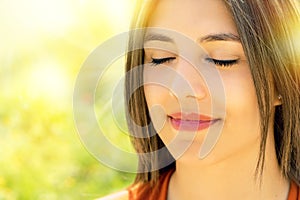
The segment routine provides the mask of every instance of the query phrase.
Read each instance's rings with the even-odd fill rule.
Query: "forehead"
[[[149,20],[148,25],[150,27],[156,27],[165,28],[177,31],[186,35],[192,38],[198,38],[202,36],[210,34],[223,33],[231,33],[237,35],[237,31],[233,20],[231,15],[226,6],[224,0],[159,0],[152,13]]]

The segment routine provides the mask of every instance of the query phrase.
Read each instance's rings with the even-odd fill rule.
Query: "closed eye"
[[[216,65],[216,66],[223,67],[230,67],[236,64],[237,64],[239,59],[229,60],[219,60],[211,58],[206,58],[205,60]]]
[[[163,58],[152,58],[151,63],[151,64],[155,66],[158,65],[162,64],[167,63],[177,58],[175,57],[165,57]]]

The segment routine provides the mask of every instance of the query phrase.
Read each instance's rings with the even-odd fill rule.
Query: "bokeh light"
[[[68,80],[68,76],[63,72],[63,65],[59,63],[52,60],[44,60],[41,62],[37,62],[31,71],[27,81],[29,83],[27,89],[28,96],[35,98],[43,97],[49,100],[49,101],[58,103],[66,98],[70,95],[70,91],[68,89],[71,87]]]
[[[133,175],[115,171],[103,165],[90,155],[81,142],[75,127],[72,110],[72,95],[76,78],[82,64],[91,52],[100,44],[107,39],[117,34],[128,30],[134,4],[134,0],[1,0],[0,4],[0,44],[0,83],[1,87],[0,104],[0,199],[94,199],[126,187],[133,179]],[[130,149],[129,142],[124,142],[124,136],[121,142],[122,148]]]

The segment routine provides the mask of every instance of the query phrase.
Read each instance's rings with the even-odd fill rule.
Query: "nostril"
[[[196,87],[194,87],[193,91],[186,95],[185,97],[188,98],[194,98],[199,100],[204,99],[207,95],[205,94],[207,94],[205,86],[199,86],[199,85]]]

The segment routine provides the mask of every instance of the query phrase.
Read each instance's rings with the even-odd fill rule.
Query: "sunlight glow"
[[[19,6],[15,6],[18,10],[16,16],[19,20],[22,20],[23,25],[33,31],[37,29],[41,29],[44,31],[53,33],[59,31],[64,30],[74,22],[74,19],[73,19],[71,2],[66,2],[66,0],[50,0],[52,1],[46,0],[30,0],[31,2],[27,1],[25,5]],[[26,20],[23,18],[26,17]]]
[[[126,10],[136,0],[0,0],[0,83],[1,87],[0,98],[0,131],[1,135],[0,146],[0,199],[96,199],[119,188],[124,188],[133,181],[133,174],[123,175],[122,181],[116,178],[120,173],[101,164],[87,152],[79,138],[73,118],[72,105],[74,84],[81,67],[88,56],[103,41],[114,35],[127,30],[129,18],[126,17],[132,12]],[[123,149],[130,149],[130,145],[123,133],[119,133],[123,135],[114,141]],[[111,130],[116,138],[119,130],[111,126]],[[107,187],[107,180],[113,181],[113,187]],[[125,160],[120,156],[116,156],[116,160]],[[87,100],[91,100],[93,96],[86,95]],[[109,119],[108,123],[113,123],[113,119]],[[100,145],[102,141],[94,141]],[[103,92],[107,93],[106,86]],[[124,2],[131,4],[125,6]]]
[[[37,63],[33,70],[29,76],[29,81],[28,79],[29,86],[27,89],[30,96],[34,98],[39,97],[47,98],[51,101],[56,100],[62,100],[62,99],[67,97],[68,93],[69,86],[68,85],[67,76],[63,73],[61,64],[51,61],[47,61],[49,62],[45,62]]]
[[[67,0],[23,0],[19,1],[15,0],[4,0],[0,2],[0,21],[1,25],[0,30],[3,33],[2,37],[9,39],[9,41],[3,39],[2,43],[12,44],[16,44],[25,43],[25,44],[34,42],[45,34],[50,34],[53,36],[58,35],[62,35],[70,26],[76,22],[73,5],[72,2],[68,2]]]
[[[107,1],[102,1],[102,3],[105,8],[105,10],[108,12],[105,14],[117,17],[119,19],[125,18],[124,17],[124,13],[129,11],[129,8],[130,4],[128,2],[130,1],[126,0],[121,1],[119,0],[111,0]]]
[[[116,28],[127,29],[129,27],[127,27],[129,23],[131,17],[133,6],[134,4],[135,6],[135,1],[133,0],[106,0],[108,1],[100,1],[99,4],[101,3],[102,4],[98,6],[100,7],[101,6],[104,12],[103,15],[104,16],[109,19],[110,18],[114,23],[111,24],[117,26]]]

